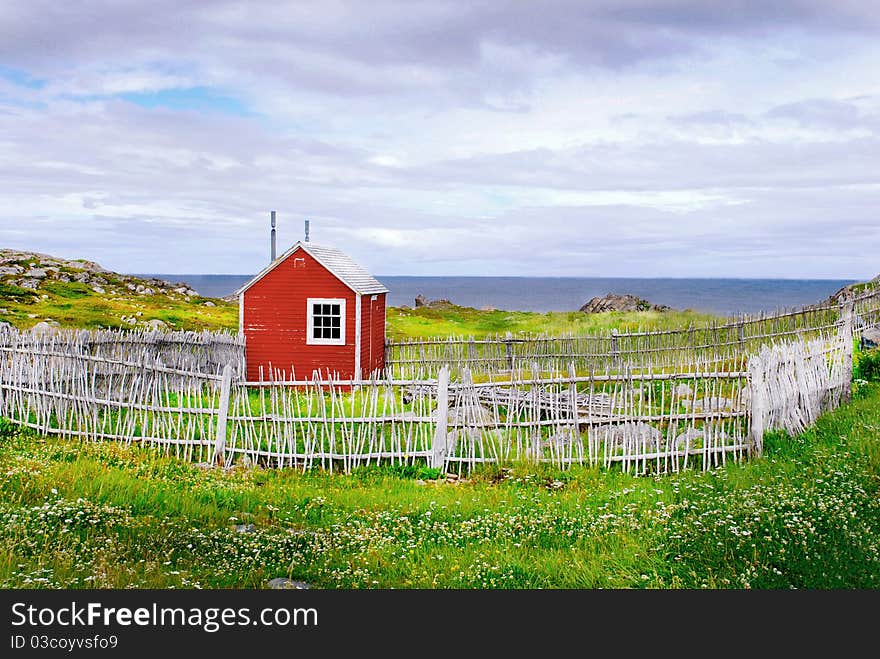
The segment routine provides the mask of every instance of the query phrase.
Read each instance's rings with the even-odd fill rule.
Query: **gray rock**
[[[441,309],[453,307],[455,306],[450,300],[446,299],[428,300],[425,296],[420,294],[414,299],[415,308],[425,307],[437,309]]]
[[[152,319],[144,324],[150,329],[156,331],[160,331],[168,328],[168,324],[159,319]]]
[[[208,307],[214,307],[216,306],[215,303],[214,303],[210,301],[206,301],[203,305],[203,306]]]
[[[101,294],[105,294],[106,292],[104,288],[97,284],[93,284],[92,286],[92,290],[96,293]]]
[[[483,425],[493,422],[494,416],[490,410],[480,405],[462,405],[451,407],[448,412],[448,423],[469,424],[477,423]]]
[[[693,391],[689,385],[685,384],[679,384],[673,388],[673,394],[678,398],[685,398],[693,395]]]
[[[544,448],[552,448],[558,450],[562,450],[567,449],[570,445],[577,446],[583,445],[580,438],[575,437],[571,432],[563,432],[552,435],[541,443]]]
[[[108,271],[95,262],[80,260],[63,260],[58,261],[58,265],[72,269],[77,269],[86,271],[92,273],[106,273]]]
[[[249,524],[244,524],[236,525],[235,530],[239,533],[256,533],[255,525],[251,523],[247,523]]]
[[[21,274],[24,270],[22,266],[15,264],[14,265],[4,266],[0,267],[0,275],[17,275]]]
[[[657,305],[636,296],[629,294],[623,294],[623,295],[611,293],[604,296],[594,297],[582,306],[579,311],[587,313],[602,313],[614,311],[628,312],[645,311],[669,311],[670,307],[663,305]]]
[[[861,348],[864,350],[877,348],[880,344],[880,328],[873,327],[875,328],[869,328],[862,332],[860,340]]]
[[[21,288],[31,290],[35,290],[38,288],[40,281],[36,279],[23,279],[17,284]]]
[[[196,296],[199,294],[193,290],[186,286],[181,286],[179,287],[173,288],[173,291],[179,294],[184,295],[188,297]]]
[[[673,442],[673,447],[675,451],[687,451],[694,447],[696,440],[702,440],[705,434],[702,430],[697,430],[694,428],[689,428],[684,432],[676,436]]]
[[[705,430],[700,430],[693,428],[689,428],[684,432],[679,434],[673,441],[674,450],[679,451],[686,451],[695,448],[698,440],[702,441],[706,436]],[[718,429],[713,436],[718,440],[725,440],[729,435]]]
[[[309,584],[301,581],[296,581],[288,578],[280,577],[271,579],[268,583],[269,589],[282,589],[286,590],[293,589],[310,589],[311,587]]]
[[[627,444],[635,443],[639,447],[655,450],[660,446],[662,439],[662,433],[656,428],[643,422],[625,422],[621,424],[597,426],[589,431],[592,437],[601,441],[611,442],[615,446],[622,447]]]
[[[53,320],[48,320],[39,322],[31,328],[31,332],[38,334],[52,334],[58,331],[59,323]]]
[[[28,278],[37,279],[43,279],[47,277],[47,272],[43,269],[36,268],[32,268],[25,272],[23,276]]]

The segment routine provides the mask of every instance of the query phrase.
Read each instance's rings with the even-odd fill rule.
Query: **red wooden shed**
[[[384,368],[386,297],[388,289],[339,249],[307,242],[298,242],[237,291],[240,305],[239,330],[245,337],[247,379],[255,381],[268,378],[274,373],[285,379],[310,379],[316,370],[323,377],[338,377],[342,379],[360,379]]]

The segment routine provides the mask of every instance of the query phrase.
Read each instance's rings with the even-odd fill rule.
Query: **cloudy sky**
[[[4,0],[0,5],[0,245],[94,260],[122,272],[253,273],[268,260],[268,210],[277,209],[282,249],[302,237],[303,219],[311,219],[313,241],[338,245],[378,275],[712,276],[863,279],[880,273],[880,8],[874,1],[600,0],[513,2],[494,0],[246,2],[177,0],[90,1]]]

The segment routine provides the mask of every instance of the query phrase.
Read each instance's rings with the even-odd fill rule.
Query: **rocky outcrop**
[[[49,281],[84,284],[96,295],[106,295],[131,294],[147,296],[159,294],[186,300],[198,297],[198,293],[182,282],[174,283],[154,278],[142,278],[111,272],[94,262],[83,260],[69,260],[45,254],[7,249],[0,251],[0,283],[5,284],[36,293]]]
[[[629,294],[616,294],[613,293],[603,296],[594,297],[582,306],[579,311],[587,313],[601,313],[615,311],[627,312],[650,311],[669,311],[670,307],[663,305],[657,305],[636,296]]]
[[[420,294],[414,299],[415,308],[428,307],[426,308],[439,309],[450,308],[456,306],[450,300],[446,299],[428,300],[424,295]]]
[[[846,296],[856,287],[864,286],[864,284],[858,283],[845,286],[841,288],[829,297],[823,304],[839,304],[843,299]],[[868,282],[874,284],[880,283],[880,274],[879,274]]]

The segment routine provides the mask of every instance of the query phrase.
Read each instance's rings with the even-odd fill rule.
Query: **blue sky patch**
[[[0,76],[13,84],[32,89],[41,89],[46,85],[46,81],[41,79],[36,78],[24,71],[10,68],[0,65]]]
[[[118,97],[127,101],[150,109],[162,107],[178,110],[193,110],[240,115],[246,115],[250,114],[246,107],[238,100],[224,95],[205,87],[194,87],[182,89],[169,89],[152,92],[121,93]]]

